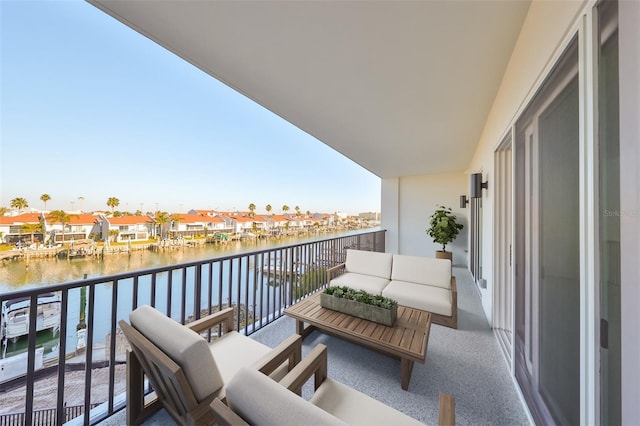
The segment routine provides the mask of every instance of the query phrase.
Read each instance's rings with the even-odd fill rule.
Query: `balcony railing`
[[[373,251],[385,251],[385,231],[374,231],[181,264],[88,279],[22,291],[0,294],[0,303],[22,299],[35,307],[48,292],[59,296],[59,331],[51,335],[55,340],[54,344],[49,343],[43,362],[36,357],[42,353],[39,329],[44,322],[44,309],[29,309],[22,321],[26,322],[28,331],[21,339],[26,340],[23,374],[8,382],[0,383],[0,388],[24,389],[24,409],[17,413],[0,413],[0,418],[19,415],[24,425],[41,424],[40,411],[47,410],[53,414],[47,424],[61,424],[69,420],[69,410],[65,410],[68,398],[82,401],[77,420],[85,424],[96,424],[124,407],[124,376],[115,374],[125,361],[127,344],[118,327],[118,320],[128,320],[128,313],[142,304],[150,304],[179,322],[185,323],[230,305],[236,307],[235,329],[248,335],[281,317],[285,308],[326,284],[326,269],[345,261],[346,249],[352,248]],[[50,399],[55,392],[55,403],[48,404],[34,397],[37,380],[44,376],[57,378],[57,390],[50,392]],[[85,382],[74,392],[65,386],[70,372],[79,369],[83,372]],[[3,338],[9,327],[2,326]],[[5,349],[10,338],[3,339]]]

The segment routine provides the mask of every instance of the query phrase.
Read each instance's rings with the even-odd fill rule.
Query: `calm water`
[[[126,254],[109,255],[101,259],[90,258],[65,260],[56,258],[40,259],[33,259],[28,262],[20,261],[9,261],[0,263],[0,293],[14,291],[67,282],[84,278],[85,273],[90,278],[193,261],[270,248],[335,237],[349,234],[349,232],[301,238],[292,237],[275,240],[260,240],[253,242],[231,242],[223,245],[207,244],[197,248],[185,248],[171,251],[153,252],[147,250],[135,251],[130,255]]]
[[[233,242],[222,245],[207,244],[197,248],[189,247],[171,251],[153,252],[146,250],[136,251],[131,254],[108,255],[101,259],[90,258],[82,259],[62,260],[55,258],[32,260],[27,263],[23,261],[13,261],[0,263],[0,293],[38,287],[82,279],[86,274],[88,278],[97,277],[119,273],[224,256],[351,234],[345,231],[344,233],[301,238],[290,238],[275,240],[262,240],[247,242]],[[259,278],[256,287],[255,303],[258,314],[263,310],[273,312],[280,302],[280,286],[271,286]],[[79,288],[69,291],[69,297],[66,352],[72,352],[76,346],[75,329],[79,316]],[[109,309],[98,309],[93,313],[95,318],[94,327],[96,343],[103,343],[110,328],[111,314]],[[123,279],[118,288],[117,319],[127,318],[132,306],[131,292],[125,290],[133,284]],[[172,318],[179,320],[181,309],[181,272],[174,271],[171,304]],[[97,306],[111,306],[112,284],[108,283],[95,286]],[[150,303],[150,295],[151,281],[149,276],[141,276],[139,281],[138,304]],[[244,303],[246,295],[243,288],[239,296],[235,287],[230,295],[226,283],[222,288],[222,303]],[[156,298],[156,306],[166,306],[167,298],[165,281],[167,272],[158,275],[159,286]],[[254,279],[254,265],[238,267],[237,261],[234,261],[235,274],[240,273],[243,284],[246,274],[251,289]],[[187,286],[186,302],[190,306],[185,306],[187,315],[193,312],[193,286]],[[190,268],[187,272],[187,282],[193,282],[194,269]],[[213,277],[218,277],[220,265],[214,264],[213,269]],[[206,286],[203,287],[203,309],[208,296]],[[217,305],[219,296],[216,290],[212,296],[213,302]],[[224,282],[228,279],[227,265],[223,270]],[[248,295],[249,306],[254,305],[253,294]],[[45,355],[45,358],[56,357],[55,351]],[[203,276],[208,276],[209,270],[207,265],[203,270]],[[10,344],[9,351],[19,350]],[[235,285],[237,275],[233,279]]]

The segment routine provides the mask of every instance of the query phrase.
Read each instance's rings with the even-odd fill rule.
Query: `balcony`
[[[242,332],[270,346],[275,346],[295,331],[294,321],[281,313],[284,309],[324,285],[322,269],[341,262],[347,248],[384,251],[384,231],[377,231],[184,264],[47,287],[47,292],[58,292],[61,301],[59,343],[60,350],[44,362],[43,369],[37,368],[35,330],[38,312],[33,309],[29,312],[31,327],[27,347],[26,378],[14,378],[10,392],[0,394],[0,406],[6,407],[5,401],[14,392],[24,397],[24,408],[15,412],[3,411],[0,416],[12,416],[25,424],[59,424],[76,416],[73,423],[116,425],[125,424],[124,369],[124,342],[116,326],[118,319],[125,318],[134,307],[148,302],[178,321],[187,322],[228,303],[241,307],[236,313],[236,327]],[[408,392],[400,388],[400,361],[315,331],[304,340],[303,355],[320,342],[329,347],[329,375],[428,424],[437,423],[437,394],[442,391],[455,395],[457,424],[526,424],[530,423],[496,338],[484,316],[477,291],[467,269],[453,268],[458,283],[459,329],[455,330],[437,325],[432,326],[425,364],[415,364]],[[39,290],[0,295],[0,302],[28,296],[33,306],[37,302]],[[162,410],[149,419],[148,424],[166,424],[171,418]],[[49,406],[46,401],[47,396],[37,391],[43,387],[44,380],[51,380],[48,389]],[[83,315],[86,328],[77,335],[76,326]],[[86,298],[86,315],[76,305]],[[71,375],[81,376],[78,384]]]

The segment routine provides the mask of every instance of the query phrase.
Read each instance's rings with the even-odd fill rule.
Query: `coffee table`
[[[304,338],[315,329],[380,352],[392,357],[401,359],[401,386],[404,391],[408,389],[414,362],[424,363],[426,354],[431,323],[431,313],[399,305],[397,319],[392,327],[365,320],[346,314],[320,307],[320,291],[285,309],[284,314],[296,320],[296,332]]]

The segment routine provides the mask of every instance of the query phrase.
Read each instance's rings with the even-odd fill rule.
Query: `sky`
[[[300,207],[301,212],[350,213],[380,211],[380,179],[341,154],[82,0],[0,0],[0,206],[9,207],[13,198],[24,197],[31,208],[44,209],[41,194],[50,194],[47,210],[108,210],[107,199],[114,196],[120,200],[119,210],[185,212],[191,209],[246,210],[252,202],[261,213],[269,203],[277,214],[283,205]]]

